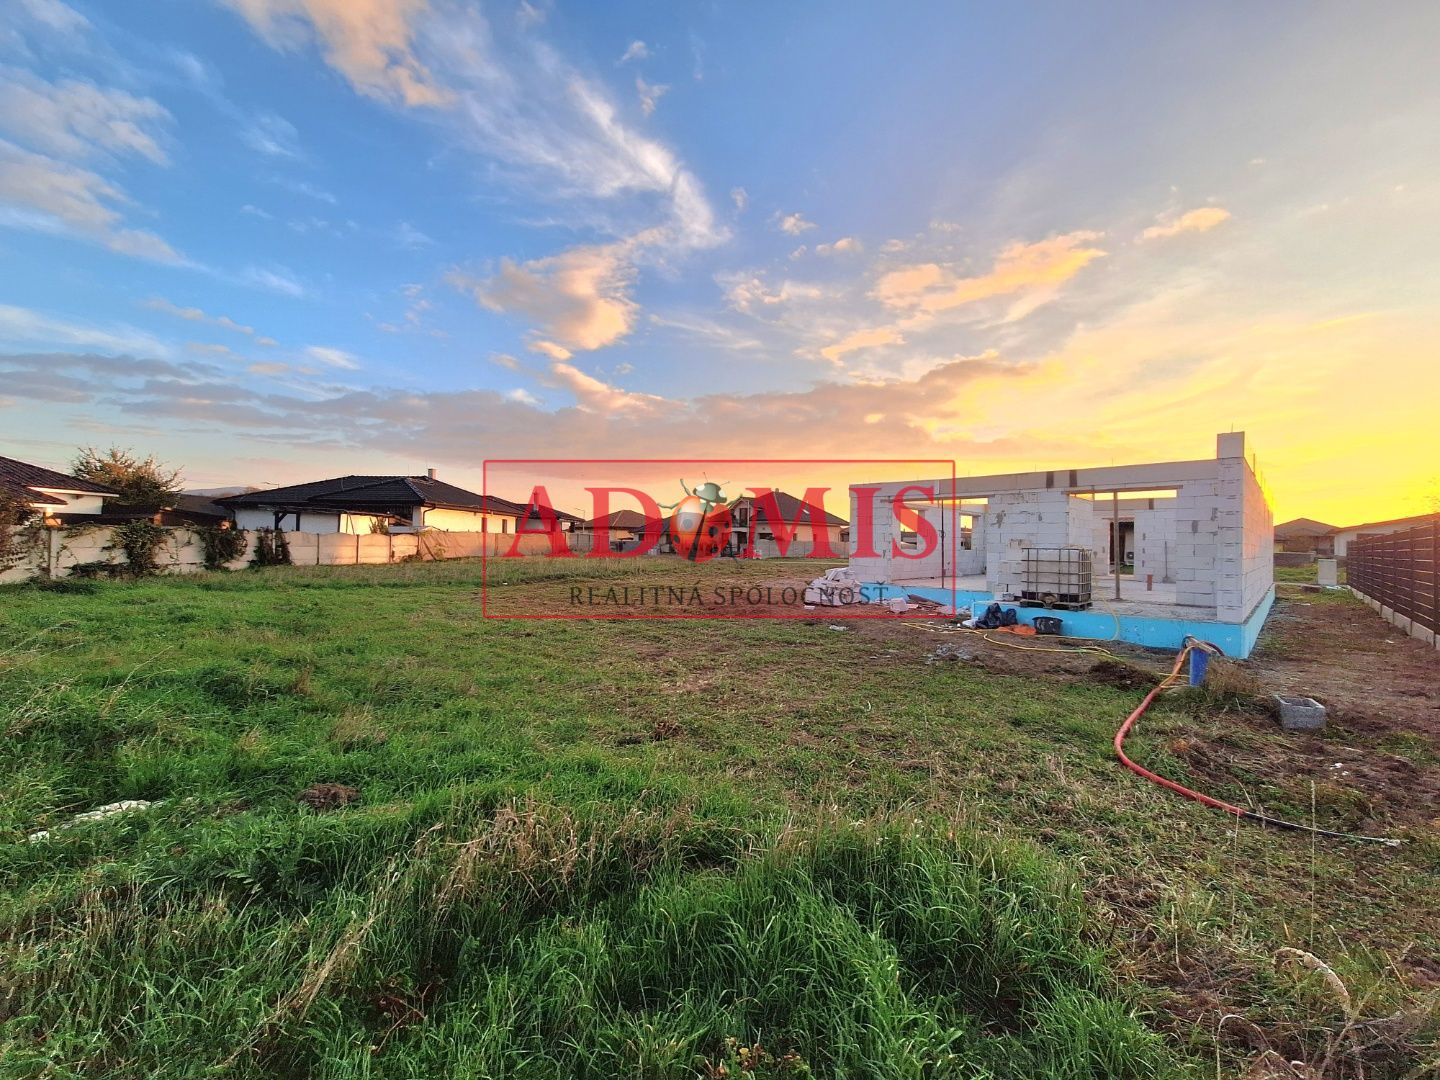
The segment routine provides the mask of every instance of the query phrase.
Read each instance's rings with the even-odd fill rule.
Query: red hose
[[[1193,790],[1157,774],[1137,764],[1126,755],[1123,746],[1124,740],[1136,721],[1142,716],[1167,683],[1168,679],[1156,685],[1123,723],[1114,736],[1114,747],[1119,760],[1132,771],[1156,784],[1208,807],[1224,811],[1240,818],[1248,817],[1248,813],[1245,809]],[[1178,655],[1169,676],[1177,676],[1189,652],[1196,646],[1186,645]]]
[[[1164,788],[1207,807],[1223,811],[1243,820],[1248,820],[1263,825],[1335,838],[1379,843],[1389,846],[1398,846],[1403,842],[1398,839],[1346,833],[1287,821],[1246,809],[1191,789],[1140,766],[1125,754],[1123,746],[1125,737],[1159,694],[1179,672],[1189,653],[1196,648],[1213,649],[1207,642],[1191,643],[1184,646],[1178,655],[1169,676],[1153,687],[1136,709],[1130,713],[1115,734],[1113,743],[1118,759],[1131,771]]]

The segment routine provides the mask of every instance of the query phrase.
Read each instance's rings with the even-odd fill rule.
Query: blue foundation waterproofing
[[[1275,594],[1273,586],[1243,623],[1229,623],[1210,620],[1193,620],[1129,614],[1114,614],[1100,606],[1084,611],[1049,610],[1000,600],[1001,607],[1014,609],[1020,622],[1032,625],[1035,617],[1050,616],[1062,619],[1062,636],[1100,640],[1120,640],[1148,647],[1177,651],[1187,637],[1199,638],[1219,646],[1227,656],[1245,658],[1252,651],[1273,604]],[[862,586],[861,595],[867,601],[880,601],[913,595],[923,597],[944,605],[955,603],[958,609],[969,608],[972,614],[979,615],[996,599],[988,592],[946,590],[941,587],[867,583]]]

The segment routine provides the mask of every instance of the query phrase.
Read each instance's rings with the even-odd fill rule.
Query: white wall
[[[418,510],[424,516],[415,524],[430,528],[458,532],[490,532],[508,534],[516,532],[518,517],[436,507],[429,507]]]
[[[43,508],[49,513],[72,514],[99,514],[103,512],[105,496],[90,494],[67,493],[50,489],[34,489],[43,493],[44,499]]]
[[[1175,511],[1167,499],[1164,507],[1158,506],[1152,510],[1139,510],[1135,512],[1136,548],[1135,578],[1142,582],[1149,576],[1157,583],[1169,583],[1174,581],[1171,560],[1175,544]]]
[[[1024,550],[1029,547],[1091,547],[1095,536],[1095,507],[1089,500],[1068,494],[1064,489],[1045,489],[1035,491],[1006,493],[990,497],[986,514],[984,544],[988,555],[986,568],[987,588],[996,595],[1021,593],[1024,587]]]
[[[252,508],[237,508],[234,512],[236,526],[241,529],[248,530],[274,527],[274,515],[271,511]]]

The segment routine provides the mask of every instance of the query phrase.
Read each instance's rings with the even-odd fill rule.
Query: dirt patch
[[[1440,653],[1388,624],[1360,601],[1330,593],[1317,596],[1283,584],[1259,646],[1249,664],[1270,692],[1307,694],[1327,705],[1332,723],[1375,738],[1390,733],[1425,737],[1433,748],[1440,739]]]
[[[1090,667],[1087,674],[1089,680],[1120,690],[1147,691],[1156,685],[1156,678],[1152,673],[1122,661],[1101,658]]]
[[[297,795],[297,801],[319,812],[326,812],[335,810],[359,801],[362,795],[357,789],[343,784],[322,782],[314,784]]]

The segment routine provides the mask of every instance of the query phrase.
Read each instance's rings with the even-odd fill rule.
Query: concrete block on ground
[[[1326,711],[1324,706],[1314,699],[1298,695],[1287,695],[1275,694],[1274,698],[1283,731],[1312,731],[1324,728],[1326,721]]]

